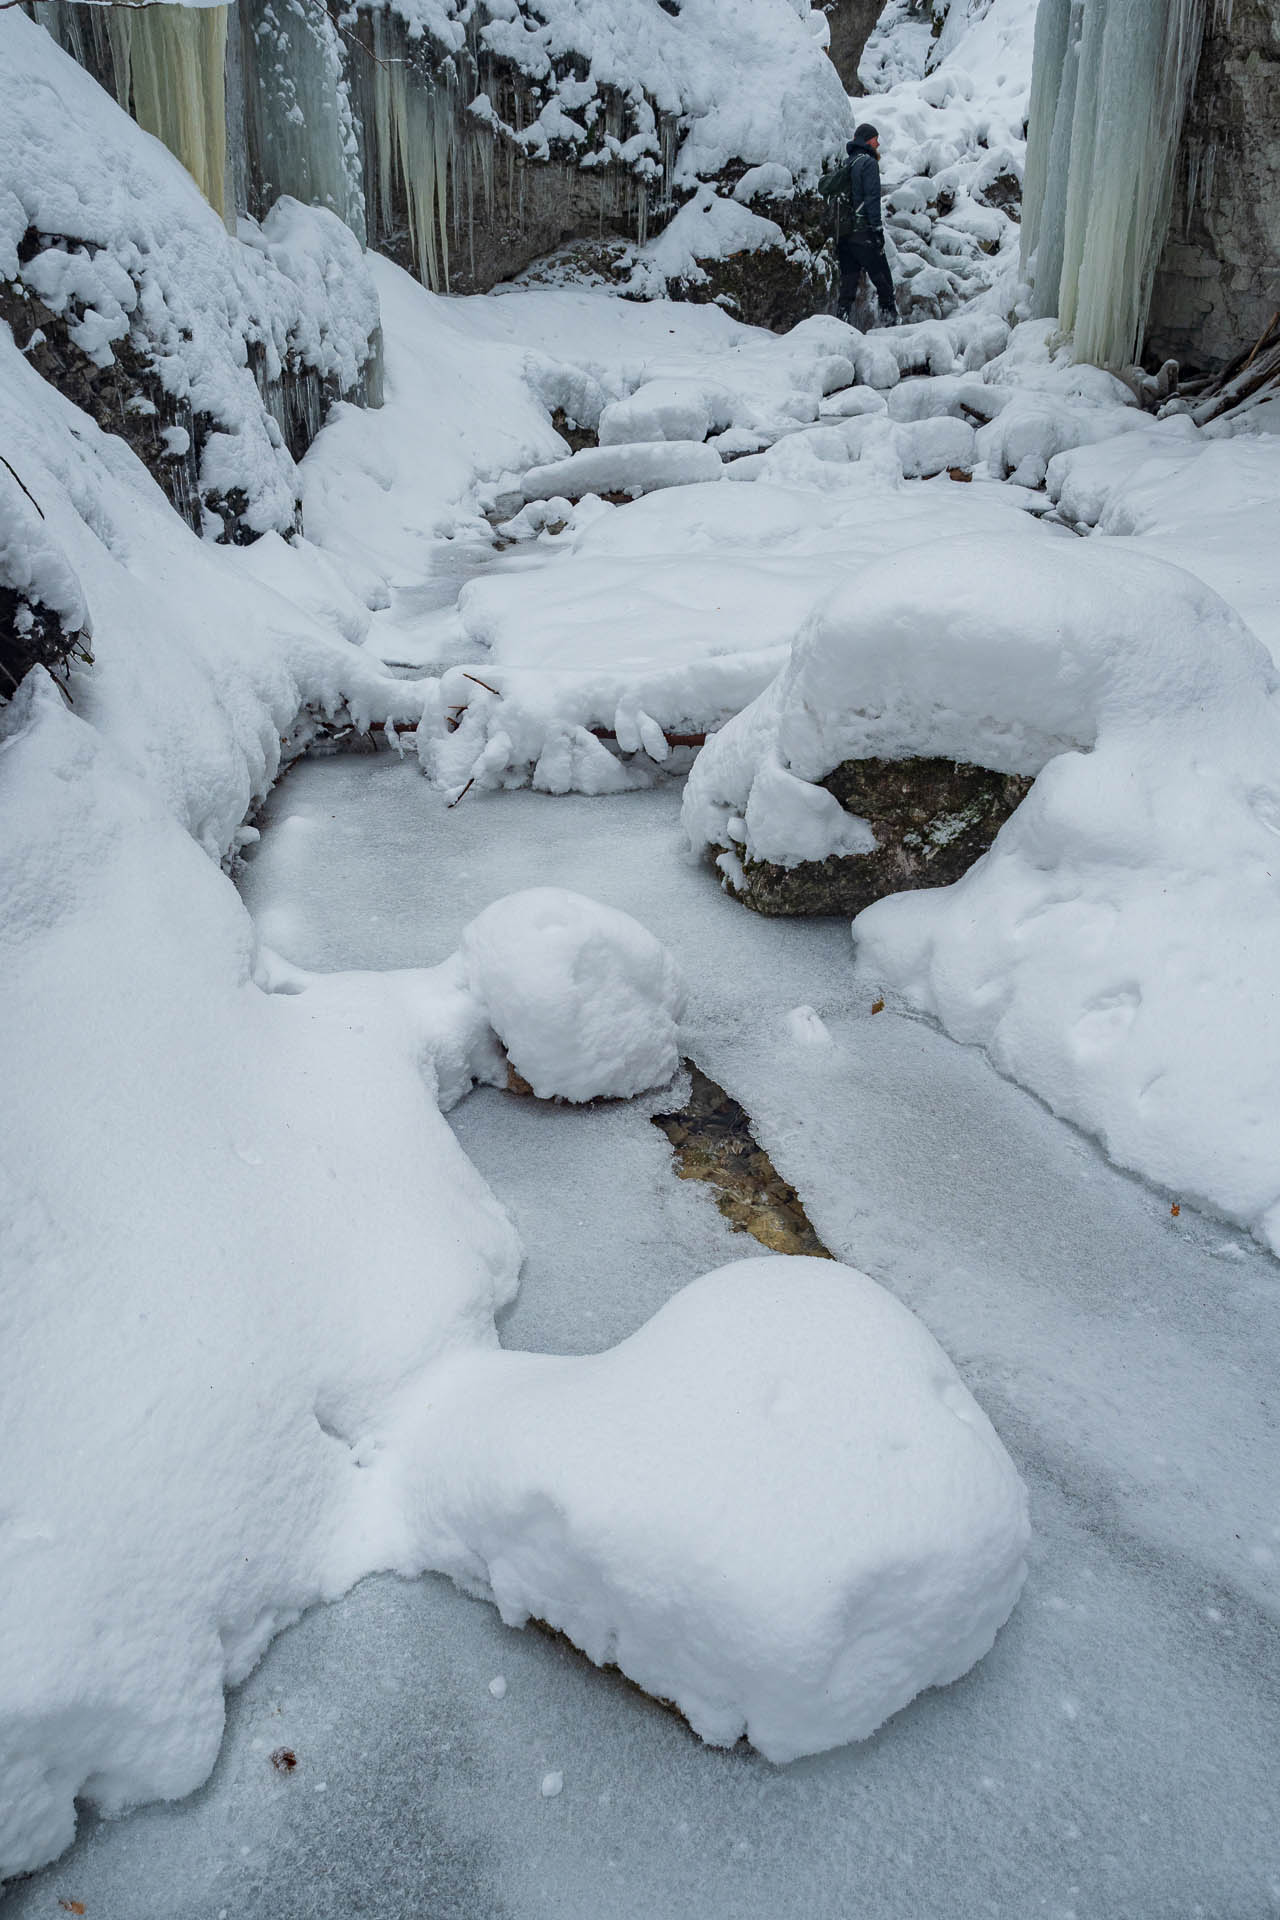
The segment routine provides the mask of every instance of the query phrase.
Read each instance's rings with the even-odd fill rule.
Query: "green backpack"
[[[852,160],[846,160],[841,166],[832,172],[821,177],[818,184],[818,191],[826,199],[833,201],[850,196],[851,184]]]

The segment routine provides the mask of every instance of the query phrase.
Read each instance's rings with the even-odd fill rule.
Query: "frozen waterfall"
[[[1023,268],[1034,289],[1034,312],[1057,316],[1073,336],[1076,359],[1114,368],[1132,364],[1141,349],[1153,278],[1166,236],[1182,125],[1200,54],[1206,0],[1041,0],[1036,29],[1023,226]]]
[[[247,160],[245,196],[251,212],[260,215],[284,192],[306,203],[328,206],[364,242],[367,237],[359,139],[344,64],[343,44],[328,11],[305,0],[241,0],[237,10],[240,32],[239,52]]]
[[[161,139],[186,167],[214,208],[234,224],[234,207],[229,208],[226,188],[227,148],[225,73],[228,20],[227,5],[203,7],[154,4],[138,8],[111,7],[108,23],[118,100],[146,130]]]

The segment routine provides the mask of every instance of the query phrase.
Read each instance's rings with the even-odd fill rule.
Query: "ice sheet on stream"
[[[576,1917],[614,1913],[844,1913],[852,1899],[877,1916],[1024,1914],[1266,1914],[1277,1903],[1276,1446],[1265,1407],[1278,1307],[1274,1263],[1188,1211],[1179,1218],[969,1053],[915,1023],[869,1012],[852,991],[843,924],[761,922],[722,898],[707,874],[674,861],[675,795],[548,801],[530,793],[471,798],[451,815],[408,767],[353,759],[300,766],[279,790],[246,893],[268,937],[312,966],[430,964],[486,899],[516,884],[573,882],[637,914],[684,959],[694,987],[690,1049],[752,1112],[759,1135],[833,1247],[884,1278],[948,1344],[1028,1469],[1038,1536],[1024,1603],[984,1668],[949,1694],[922,1698],[870,1745],[777,1774],[758,1761],[710,1755],[658,1710],[537,1634],[516,1635],[441,1584],[370,1583],[279,1641],[232,1707],[228,1747],[213,1782],[192,1805],[96,1830],[52,1873],[12,1897],[23,1920],[55,1893],[151,1920],[179,1883],[195,1920],[279,1910],[338,1916],[359,1899],[390,1915],[411,1895],[441,1914]],[[649,1315],[669,1257],[674,1286],[729,1238],[709,1196],[664,1179],[665,1145],[642,1109],[614,1109],[602,1144],[590,1113],[557,1116],[493,1093],[464,1104],[455,1122],[468,1152],[510,1205],[533,1257],[504,1339],[554,1350],[581,1305],[577,1344],[604,1347]],[[589,1238],[572,1303],[556,1297],[566,1216]],[[831,1039],[800,1041],[788,1013],[811,1004]],[[282,1780],[266,1758],[281,1743],[299,1752],[298,1773]],[[722,958],[713,978],[689,959],[714,948]],[[562,1770],[564,1793],[544,1801],[541,1778]]]

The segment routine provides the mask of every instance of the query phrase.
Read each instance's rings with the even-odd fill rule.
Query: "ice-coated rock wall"
[[[1041,0],[1037,27],[1024,208],[1023,263],[1034,289],[1034,312],[1058,317],[1074,335],[1077,358],[1112,367],[1169,356],[1213,370],[1260,337],[1280,303],[1280,5],[1277,0]]]
[[[1200,51],[1206,0],[1042,0],[1037,19],[1024,204],[1023,264],[1034,289],[1034,313],[1058,318],[1074,339],[1077,360],[1121,368],[1136,360],[1145,333],[1155,270],[1167,230],[1180,135]]]
[[[356,234],[409,265],[433,288],[464,292],[487,289],[563,243],[619,234],[642,243],[699,184],[766,163],[781,166],[803,188],[852,131],[847,95],[821,44],[821,12],[784,0],[585,0],[369,0],[339,17],[319,0],[232,0],[231,6],[150,5],[141,10],[96,9],[77,0],[29,0],[30,10],[77,59],[181,159],[216,208],[262,216],[280,192],[334,210]],[[839,0],[838,12],[869,26],[876,0]]]
[[[1280,305],[1280,0],[1219,0],[1208,21],[1197,81],[1187,117],[1168,238],[1154,282],[1148,349],[1212,370],[1257,340]]]

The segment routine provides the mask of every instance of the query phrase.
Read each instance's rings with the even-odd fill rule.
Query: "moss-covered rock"
[[[747,905],[765,915],[854,915],[884,895],[918,888],[952,885],[985,851],[1033,784],[1029,776],[1000,773],[975,765],[928,758],[896,760],[872,759],[842,762],[820,782],[847,811],[869,821],[878,845],[867,854],[836,856],[791,867],[740,857],[725,884]]]

